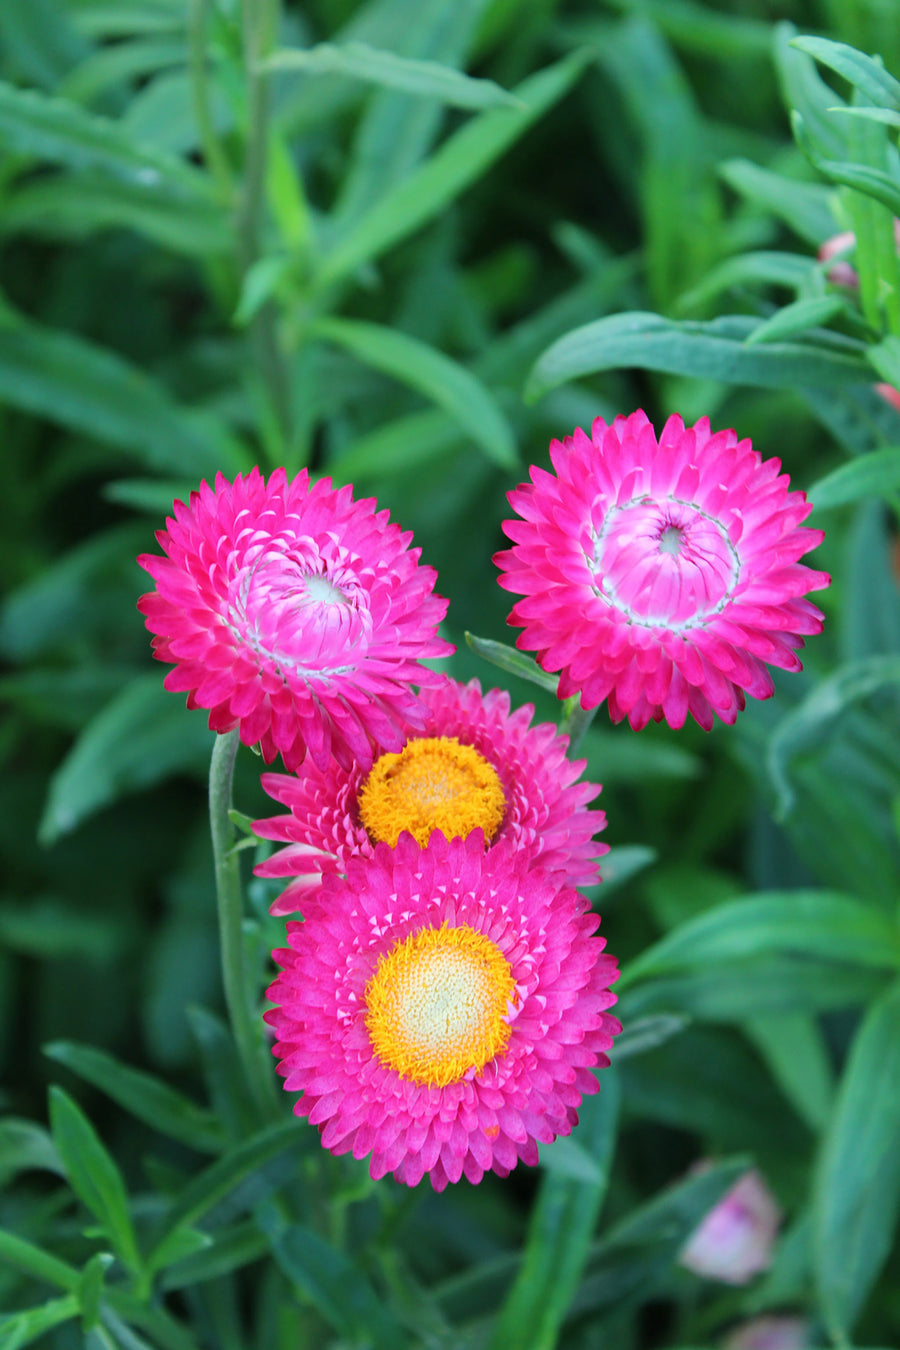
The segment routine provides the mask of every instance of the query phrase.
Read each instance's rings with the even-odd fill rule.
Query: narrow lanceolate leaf
[[[133,140],[118,122],[91,114],[69,100],[51,97],[0,82],[0,146],[9,153],[79,169],[98,169],[130,179],[151,188],[164,181],[188,193],[211,196],[214,190],[205,175],[174,156],[169,156]]]
[[[831,203],[834,195],[828,187],[785,177],[745,159],[735,159],[724,162],[719,173],[730,187],[748,201],[785,222],[794,232],[815,247],[839,229]]]
[[[213,1115],[167,1084],[147,1073],[123,1064],[104,1051],[72,1042],[58,1041],[44,1047],[44,1053],[96,1087],[148,1125],[194,1149],[205,1152],[219,1152],[224,1144],[224,1130]]]
[[[817,481],[809,490],[807,495],[817,511],[841,506],[870,496],[892,498],[900,488],[900,447],[889,447],[863,456],[847,463]]]
[[[834,294],[800,299],[783,307],[769,318],[760,323],[749,335],[745,341],[748,346],[779,341],[798,336],[812,328],[829,323],[834,318],[848,309],[847,303],[841,295]]]
[[[315,326],[315,333],[349,351],[366,364],[405,383],[443,408],[472,438],[492,461],[504,468],[516,468],[518,463],[513,433],[504,415],[486,386],[467,369],[434,348],[404,333],[360,320],[330,318],[321,320]]]
[[[594,1179],[568,1177],[548,1172],[543,1179],[526,1238],[523,1265],[495,1324],[489,1350],[553,1350],[564,1318],[583,1271],[594,1227],[606,1192],[616,1135],[620,1089],[614,1072],[604,1073],[599,1095],[584,1101],[575,1138],[597,1165]]]
[[[187,711],[181,702],[166,691],[159,676],[150,673],[132,681],[85,728],[54,775],[38,833],[43,842],[50,842],[74,829],[87,816],[122,796],[148,786],[176,771],[199,768],[208,758],[212,736],[203,717]]]
[[[496,667],[542,688],[555,695],[557,691],[559,676],[545,672],[539,667],[533,657],[501,643],[466,632],[465,637],[467,643],[474,652]]]
[[[265,63],[266,69],[295,71],[307,75],[340,75],[438,100],[451,106],[473,110],[505,105],[519,106],[517,98],[491,80],[473,78],[451,67],[429,60],[416,60],[360,42],[348,42],[341,44],[323,43],[311,48],[277,51]]]
[[[562,383],[605,370],[633,367],[762,387],[832,386],[843,383],[858,383],[866,379],[867,367],[863,357],[833,343],[809,344],[778,342],[752,347],[745,344],[756,322],[741,316],[730,316],[708,322],[675,322],[652,313],[638,312],[605,317],[567,334],[545,351],[534,367],[526,391],[526,400],[533,401]]]
[[[73,1294],[62,1298],[50,1300],[43,1304],[0,1318],[0,1345],[6,1350],[21,1350],[43,1336],[54,1327],[79,1316],[79,1301]]]
[[[348,276],[365,263],[372,260],[438,215],[465,189],[480,178],[485,171],[569,90],[585,67],[587,56],[578,52],[526,79],[512,91],[521,108],[498,108],[484,112],[453,134],[428,161],[389,191],[343,237],[326,258],[316,280],[321,287],[328,286]]]
[[[238,453],[226,436],[173,403],[162,386],[119,356],[77,336],[23,321],[0,326],[0,401],[121,448],[150,467],[200,476],[244,468]]]
[[[797,796],[790,780],[790,762],[795,755],[820,743],[825,728],[849,706],[881,689],[900,682],[900,657],[877,655],[846,664],[818,684],[801,702],[782,718],[769,742],[767,768],[776,793],[779,818],[784,820],[793,808]]]
[[[28,1170],[46,1170],[64,1177],[65,1171],[62,1162],[50,1136],[45,1129],[33,1122],[9,1116],[0,1121],[0,1188],[21,1172]]]
[[[818,61],[843,77],[866,98],[880,107],[900,110],[900,83],[888,73],[879,61],[846,44],[816,37],[803,35],[793,38],[790,45],[809,54]]]
[[[120,1172],[93,1127],[75,1103],[58,1087],[50,1087],[50,1116],[53,1138],[72,1188],[101,1225],[123,1263],[131,1269],[138,1269],[140,1262],[128,1206],[128,1198]]]
[[[796,139],[811,162],[822,175],[834,183],[853,188],[882,203],[896,214],[900,211],[900,182],[885,171],[847,160],[836,160],[822,155],[807,129],[804,120],[798,112],[792,115],[792,125]]]
[[[894,985],[870,1010],[857,1035],[844,1072],[836,1108],[818,1166],[814,1194],[815,1268],[821,1306],[835,1342],[844,1345],[889,1252],[900,1203],[900,1150],[896,1147],[900,1131],[900,985]]]
[[[629,987],[637,981],[697,967],[709,967],[766,955],[796,955],[868,967],[900,969],[900,930],[885,914],[849,897],[827,891],[801,890],[766,893],[721,905],[676,928],[624,970],[619,988]]]

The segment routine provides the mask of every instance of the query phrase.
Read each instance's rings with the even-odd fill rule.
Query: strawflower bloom
[[[204,482],[187,505],[176,500],[165,530],[156,534],[165,556],[143,555],[137,560],[154,578],[157,588],[139,599],[158,659],[175,664],[165,681],[167,689],[188,692],[188,706],[209,709],[209,727],[223,733],[239,726],[243,743],[258,744],[267,763],[279,752],[288,768],[299,767],[307,753],[322,766],[334,755],[341,763],[371,762],[374,748],[399,749],[408,723],[421,721],[422,709],[411,685],[435,683],[439,675],[419,663],[454,650],[435,634],[448,602],[432,594],[436,572],[418,564],[419,550],[410,549],[411,534],[402,532],[372,500],[354,501],[350,485],[336,490],[326,478],[311,485],[305,469],[290,482],[281,467],[266,481],[257,468],[231,483],[218,474],[214,490]]]
[[[774,689],[767,664],[794,671],[802,667],[796,653],[806,635],[821,631],[823,615],[804,595],[831,584],[828,575],[799,564],[800,557],[821,542],[823,532],[799,527],[813,508],[801,491],[790,491],[777,459],[764,460],[731,430],[712,433],[707,418],[686,429],[680,416],[671,416],[658,440],[645,414],[641,410],[608,425],[598,417],[589,438],[581,429],[549,448],[556,475],[532,467],[531,480],[509,493],[510,504],[521,518],[503,524],[513,547],[495,555],[503,588],[525,597],[515,602],[508,622],[524,628],[516,645],[535,652],[543,670],[560,673],[559,697],[580,694],[582,707],[590,710],[606,699],[614,723],[626,717],[636,731],[653,719],[681,727],[689,714],[707,730],[716,716],[731,724],[749,696],[766,699]]]
[[[698,1275],[732,1285],[743,1285],[771,1265],[774,1245],[781,1218],[781,1212],[762,1175],[757,1170],[749,1170],[705,1217],[679,1255],[679,1263]]]
[[[436,1191],[463,1177],[477,1183],[489,1169],[505,1177],[518,1161],[536,1164],[539,1145],[571,1132],[582,1097],[598,1090],[593,1068],[604,1064],[619,1024],[606,1010],[616,1001],[608,986],[618,977],[617,965],[594,932],[599,922],[583,897],[554,874],[528,868],[527,859],[506,842],[485,853],[480,831],[449,842],[437,832],[424,850],[405,832],[394,849],[379,843],[372,858],[350,858],[345,879],[328,874],[302,922],[287,923],[289,948],[273,953],[283,970],[267,993],[277,1006],[267,1014],[286,1091],[303,1093],[293,1110],[320,1128],[322,1144],[334,1153],[370,1158],[369,1170],[375,1180],[391,1173],[402,1183],[415,1186],[427,1173]]]
[[[806,1318],[783,1316],[758,1317],[743,1324],[732,1332],[723,1343],[723,1350],[802,1350],[811,1345],[811,1324]]]
[[[383,753],[370,770],[357,765],[347,769],[332,761],[322,768],[307,761],[297,775],[264,774],[263,788],[290,813],[254,823],[255,833],[287,845],[255,869],[260,876],[293,878],[270,910],[279,916],[305,909],[306,901],[318,890],[323,873],[346,873],[347,859],[355,855],[371,856],[378,841],[394,846],[404,829],[423,847],[436,829],[447,838],[463,836],[480,827],[488,847],[505,840],[547,870],[559,870],[570,887],[597,882],[596,858],[609,850],[591,840],[606,824],[605,813],[586,806],[599,792],[599,785],[576,781],[586,762],[566,759],[567,739],[551,724],[531,725],[533,709],[529,704],[511,713],[508,693],[495,689],[483,694],[477,679],[465,685],[445,677],[438,686],[422,692],[426,713],[422,732],[410,735],[401,753]]]

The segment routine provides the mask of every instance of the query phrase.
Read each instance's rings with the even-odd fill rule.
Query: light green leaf
[[[504,105],[519,106],[519,100],[491,80],[474,78],[436,61],[412,59],[359,42],[346,42],[341,44],[323,43],[311,48],[277,51],[265,63],[265,69],[295,71],[309,75],[341,75],[438,100],[451,106],[467,109],[481,109]]]
[[[599,1095],[584,1100],[573,1139],[595,1164],[596,1174],[592,1179],[567,1177],[551,1170],[545,1175],[531,1217],[523,1251],[523,1262],[516,1280],[495,1321],[488,1350],[553,1350],[573,1295],[580,1281],[593,1231],[606,1191],[616,1138],[620,1092],[616,1076],[611,1070],[601,1074]],[[557,1145],[550,1145],[549,1154]]]
[[[867,358],[870,364],[881,377],[883,381],[891,385],[896,389],[900,387],[900,338],[891,334],[884,338],[881,343],[870,345],[867,349]]]
[[[876,655],[859,661],[847,663],[817,684],[805,698],[781,719],[769,741],[767,764],[769,775],[777,796],[778,817],[783,821],[794,807],[796,795],[789,778],[790,760],[804,749],[819,744],[827,726],[851,705],[885,687],[900,682],[900,657]]]
[[[504,468],[517,468],[518,462],[513,433],[504,415],[486,386],[468,370],[439,351],[402,332],[359,320],[329,318],[320,320],[314,327],[315,334],[344,348],[366,364],[405,383],[436,403],[466,431],[491,461]]]
[[[900,487],[900,447],[888,447],[857,458],[843,465],[817,481],[809,490],[807,495],[817,511],[834,508],[872,496],[891,499]]]
[[[690,1018],[683,1014],[661,1013],[635,1019],[630,1022],[616,1038],[612,1049],[609,1053],[612,1061],[617,1063],[624,1059],[652,1051],[683,1031],[690,1023]]]
[[[883,913],[852,898],[826,891],[800,890],[765,893],[728,902],[681,925],[627,966],[618,985],[621,990],[639,981],[693,968],[712,967],[763,955],[803,955],[808,958],[879,968],[900,968],[900,930]]]
[[[708,322],[672,321],[652,313],[639,312],[610,316],[576,329],[547,348],[532,371],[526,390],[526,400],[532,402],[562,383],[605,370],[635,367],[732,383],[776,388],[861,382],[865,379],[866,362],[836,344],[772,343],[756,348],[746,346],[746,339],[756,326],[754,320],[733,315]]]
[[[177,770],[200,770],[207,763],[213,739],[201,712],[188,712],[179,698],[166,691],[158,674],[148,674],[127,685],[85,728],[54,775],[39,830],[39,838],[46,844],[73,830],[83,819],[125,794],[148,787]]]
[[[247,325],[264,305],[277,291],[279,286],[290,274],[295,265],[295,260],[288,254],[265,255],[255,261],[245,275],[233,321],[239,327]]]
[[[170,1231],[167,1235],[154,1249],[148,1268],[154,1273],[207,1250],[211,1245],[213,1240],[208,1234],[191,1227],[178,1227]]]
[[[816,1273],[819,1296],[829,1328],[837,1344],[845,1344],[888,1254],[900,1204],[900,1152],[896,1146],[900,1127],[900,986],[895,985],[870,1010],[855,1039],[841,1084],[837,1105],[817,1168],[814,1189],[814,1240]]]
[[[50,1120],[53,1139],[73,1190],[99,1222],[123,1263],[132,1270],[139,1269],[140,1261],[128,1207],[128,1197],[118,1168],[91,1124],[71,1098],[58,1087],[50,1087]]]
[[[749,160],[733,158],[720,166],[720,174],[728,185],[741,196],[783,221],[797,234],[814,246],[818,246],[839,228],[832,205],[836,194],[822,185],[796,180],[764,168]]]
[[[838,114],[861,118],[884,125],[900,127],[900,112],[885,108],[837,105],[829,110]]]
[[[204,1152],[219,1152],[224,1144],[224,1132],[215,1117],[169,1085],[147,1073],[124,1064],[102,1050],[65,1041],[57,1041],[43,1047],[45,1054],[97,1088],[145,1123],[191,1148]]]
[[[333,478],[340,483],[356,482],[377,476],[415,471],[457,444],[463,434],[459,426],[442,411],[436,410],[409,415],[393,420],[354,440],[351,447],[335,459]]]
[[[428,161],[395,186],[350,228],[325,259],[316,281],[321,288],[329,286],[348,276],[441,213],[460,193],[478,178],[573,86],[588,60],[583,53],[576,53],[524,80],[512,93],[524,109],[500,108],[482,113],[452,135]]]
[[[98,1324],[100,1313],[100,1305],[103,1289],[105,1272],[115,1259],[111,1252],[98,1252],[88,1261],[81,1274],[78,1292],[78,1299],[81,1311],[82,1332],[88,1333]]]
[[[792,116],[792,125],[796,139],[814,167],[831,182],[855,189],[887,206],[896,215],[900,210],[900,183],[887,172],[848,160],[835,160],[823,155],[810,135],[800,114],[795,112]]]
[[[144,78],[167,67],[184,65],[187,54],[184,38],[148,38],[127,42],[120,42],[100,47],[67,73],[59,85],[59,94],[75,103],[90,105],[110,89],[138,78]]]
[[[41,1305],[0,1318],[0,1344],[4,1350],[20,1350],[44,1335],[54,1327],[77,1317],[80,1311],[78,1299],[72,1294],[62,1298],[50,1300]]]
[[[782,341],[802,334],[812,328],[826,324],[839,315],[848,311],[847,301],[837,293],[823,296],[804,298],[784,306],[769,318],[760,323],[746,338],[746,346]]]
[[[900,83],[887,72],[882,63],[846,44],[812,36],[803,35],[793,38],[790,45],[808,54],[843,77],[865,97],[878,106],[900,110]]]
[[[193,1254],[185,1256],[175,1264],[168,1265],[161,1278],[161,1288],[166,1291],[188,1287],[225,1275],[257,1260],[268,1252],[268,1240],[252,1219],[216,1231],[201,1251],[198,1247]],[[189,1229],[176,1231],[197,1232]]]
[[[501,643],[466,632],[465,637],[468,646],[478,655],[500,669],[538,686],[555,695],[559,678],[558,674],[551,674],[543,671],[532,656]]]
[[[173,403],[162,385],[119,356],[78,336],[28,322],[0,325],[0,401],[107,442],[137,456],[147,467],[212,478],[219,469],[225,472],[245,468],[242,455],[218,427]]]
[[[728,290],[754,284],[771,284],[796,289],[808,283],[817,266],[814,259],[797,254],[768,251],[742,253],[725,260],[716,266],[699,282],[679,298],[678,310],[685,313],[704,305]]]

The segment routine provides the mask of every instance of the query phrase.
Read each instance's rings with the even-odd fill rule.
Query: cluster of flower
[[[272,912],[304,917],[287,923],[288,947],[273,954],[283,970],[268,992],[280,1071],[329,1150],[370,1158],[370,1172],[414,1185],[427,1173],[434,1187],[537,1161],[537,1145],[568,1133],[620,1026],[608,1012],[618,967],[595,932],[599,920],[577,888],[597,881],[603,813],[589,808],[599,786],[576,781],[585,764],[567,760],[567,740],[551,725],[531,726],[532,708],[511,711],[507,694],[459,684],[422,663],[453,651],[436,633],[448,604],[433,593],[436,576],[387,513],[324,480],[254,472],[195,492],[158,536],[164,554],[139,559],[157,584],[140,602],[159,659],[174,663],[165,684],[209,712],[210,727],[258,745],[267,763],[280,754],[288,774],[265,774],[262,784],[289,813],[256,823],[256,833],[285,845],[258,872],[290,881]],[[766,664],[799,669],[796,650],[823,619],[804,594],[829,582],[797,561],[822,535],[799,527],[810,508],[804,496],[735,434],[670,419],[658,441],[643,412],[551,445],[555,476],[538,469],[509,498],[520,518],[503,526],[514,546],[496,556],[502,586],[520,595],[509,621],[525,629],[517,642],[560,678],[560,697],[578,694],[586,710],[607,700],[611,716],[638,729],[653,718],[681,726],[689,713],[707,729],[716,715],[731,723],[745,698],[773,692]]]

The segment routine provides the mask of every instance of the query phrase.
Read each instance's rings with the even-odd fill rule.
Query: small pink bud
[[[734,1285],[745,1284],[771,1264],[772,1251],[781,1216],[779,1209],[760,1172],[753,1170],[747,1173],[707,1215],[691,1237],[679,1256],[679,1263],[700,1276]]]
[[[846,253],[856,247],[856,235],[851,231],[844,231],[833,236],[821,244],[817,254],[819,261],[826,262],[838,255]],[[853,266],[844,260],[839,260],[827,269],[826,275],[828,280],[834,284],[854,289],[858,287],[858,274]]]
[[[723,1350],[803,1350],[810,1345],[810,1324],[806,1319],[795,1317],[760,1317],[742,1324],[732,1332],[723,1344]]]
[[[900,412],[900,390],[890,384],[884,383],[877,383],[874,387],[876,392],[888,403],[896,410]]]

